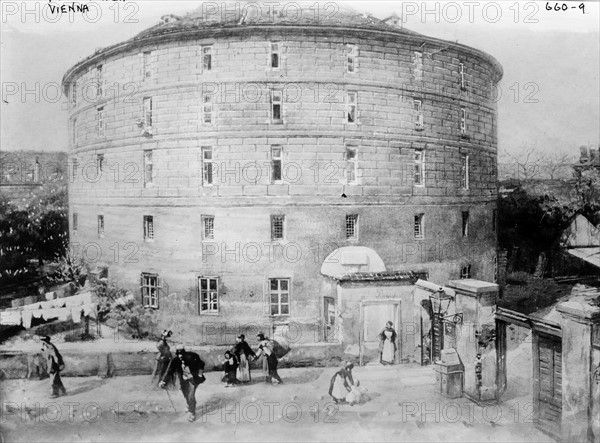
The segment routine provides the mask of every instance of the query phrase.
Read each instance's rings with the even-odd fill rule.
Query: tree
[[[575,160],[573,156],[569,154],[559,153],[542,153],[540,156],[540,161],[541,171],[545,173],[545,176],[551,180],[557,179],[562,176],[562,178],[571,178],[573,173],[572,166]]]
[[[507,172],[511,172],[513,175],[509,178],[514,178],[518,182],[531,180],[536,178],[541,174],[540,161],[540,154],[536,146],[523,145],[514,152],[505,151],[502,155],[502,168],[508,169]]]

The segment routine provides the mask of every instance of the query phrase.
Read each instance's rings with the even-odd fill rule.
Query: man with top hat
[[[52,394],[49,398],[56,398],[62,395],[66,395],[66,390],[61,380],[60,373],[65,367],[63,359],[56,347],[51,341],[50,336],[41,337],[43,355],[47,362],[48,374],[53,375],[52,386]]]
[[[197,353],[186,351],[183,345],[176,346],[175,355],[171,360],[164,376],[158,386],[164,389],[175,373],[178,374],[181,390],[187,404],[188,420],[191,422],[196,419],[196,404],[195,393],[197,386],[205,381],[205,377],[203,375],[205,364]]]

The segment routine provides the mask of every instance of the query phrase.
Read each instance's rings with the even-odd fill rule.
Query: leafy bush
[[[108,324],[114,325],[127,336],[133,339],[143,339],[151,337],[155,328],[154,312],[149,308],[145,308],[130,297],[131,293],[124,289],[118,287],[112,282],[108,283],[105,279],[101,279],[93,283],[94,290],[99,299],[99,306],[98,319]]]

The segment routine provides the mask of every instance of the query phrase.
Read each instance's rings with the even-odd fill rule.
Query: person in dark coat
[[[272,344],[270,340],[261,333],[257,334],[257,339],[259,343],[258,352],[257,350],[255,359],[257,359],[263,354],[265,358],[267,363],[267,370],[268,374],[265,379],[265,382],[272,383],[273,378],[279,382],[279,384],[284,384],[277,372],[278,360],[273,350]]]
[[[243,383],[247,383],[251,381],[250,364],[250,357],[255,358],[256,355],[249,345],[245,340],[244,334],[240,334],[237,338],[237,342],[234,348],[233,347],[233,352],[237,359],[239,363],[238,369],[236,375],[239,382]]]
[[[51,343],[51,339],[48,335],[41,339],[42,343],[42,352],[46,359],[48,374],[53,375],[52,386],[52,394],[49,398],[56,398],[62,395],[66,395],[66,390],[61,380],[60,373],[64,368],[64,362],[62,357],[55,345]]]
[[[224,355],[225,359],[223,367],[224,367],[224,376],[222,381],[226,383],[226,387],[231,387],[237,384],[238,380],[236,374],[238,368],[238,364],[237,359],[233,353],[227,350]]]
[[[187,404],[188,420],[191,422],[196,419],[196,404],[195,393],[197,386],[205,381],[205,377],[203,375],[205,364],[197,353],[186,351],[183,346],[177,346],[175,353],[175,357],[171,360],[164,376],[158,386],[164,389],[176,372],[178,374],[181,390]]]
[[[346,362],[343,367],[334,374],[330,382],[329,393],[335,403],[346,403],[347,394],[351,392],[352,386],[354,386],[354,382],[352,374],[352,370],[354,366],[352,362]]]
[[[153,382],[157,379],[160,381],[163,377],[172,358],[172,354],[167,339],[171,337],[172,333],[171,331],[164,330],[161,334],[161,338],[156,345],[159,352],[157,353],[156,360],[156,364],[153,376]]]

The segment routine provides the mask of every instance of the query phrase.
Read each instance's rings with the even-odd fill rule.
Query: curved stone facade
[[[324,297],[336,297],[336,282],[319,273],[324,260],[333,250],[346,246],[365,246],[377,252],[389,271],[426,271],[432,281],[444,283],[469,270],[472,277],[492,281],[494,274],[497,173],[496,106],[492,93],[503,72],[497,62],[483,52],[393,27],[369,17],[368,23],[327,26],[316,23],[239,26],[196,23],[188,17],[172,19],[187,26],[167,32],[172,21],[121,44],[99,51],[73,67],[62,81],[73,102],[70,114],[72,179],[70,185],[71,241],[85,248],[88,259],[109,268],[109,275],[142,297],[140,286],[158,285],[158,312],[165,325],[191,334],[202,342],[219,342],[206,336],[206,324],[296,322],[309,328],[324,319]],[[350,271],[369,270],[360,258],[342,258]],[[278,301],[276,309],[271,304],[272,284]]]

